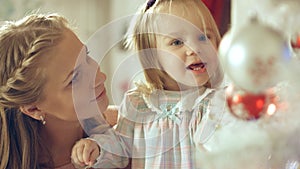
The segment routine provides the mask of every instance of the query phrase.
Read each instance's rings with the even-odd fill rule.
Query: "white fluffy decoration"
[[[300,106],[298,102],[300,93],[299,90],[287,91],[293,88],[285,86],[280,88],[278,94],[285,104],[271,117],[265,117],[255,121],[245,121],[234,118],[227,110],[223,118],[224,123],[221,122],[221,127],[217,129],[208,141],[202,144],[197,144],[198,148],[196,160],[198,164],[197,168],[206,169],[298,169],[300,160],[300,125],[299,121],[300,117]]]
[[[234,117],[226,110],[219,128],[213,134],[207,141],[203,143],[197,142],[200,134],[195,133],[194,139],[198,148],[196,153],[197,169],[300,169],[300,77],[299,79],[300,72],[300,59],[299,53],[295,53],[296,57],[293,57],[292,63],[284,63],[285,67],[281,69],[278,75],[286,78],[285,84],[278,85],[277,93],[281,102],[275,114],[269,117],[263,117],[255,121],[244,121]],[[300,15],[299,11],[300,7],[300,0],[264,0],[259,2],[257,7],[259,18],[279,30],[288,37],[299,32],[300,24]]]

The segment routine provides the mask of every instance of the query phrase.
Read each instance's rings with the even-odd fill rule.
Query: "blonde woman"
[[[101,72],[96,62],[88,56],[86,47],[78,38],[70,28],[66,19],[56,14],[33,14],[15,22],[6,22],[0,29],[0,128],[1,135],[0,140],[0,169],[37,169],[41,168],[70,169],[76,168],[71,162],[71,150],[76,141],[86,136],[86,133],[78,119],[76,111],[81,108],[88,111],[91,104],[96,105],[98,109],[102,112],[107,108],[108,103],[108,99],[105,92],[104,82],[106,78],[105,74]],[[97,147],[95,150],[95,155],[102,154],[101,158],[106,158],[106,163],[102,166],[119,167],[123,167],[121,162],[118,163],[110,161],[104,150]],[[113,141],[115,137],[108,124],[103,121],[97,126],[102,129],[96,132],[101,135],[103,133]],[[75,100],[72,92],[75,90],[81,93],[80,97]],[[95,76],[87,76],[91,74]]]

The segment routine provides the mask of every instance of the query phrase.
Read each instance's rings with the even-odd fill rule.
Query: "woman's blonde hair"
[[[139,52],[138,54],[141,63],[144,69],[144,73],[147,83],[148,87],[151,89],[165,89],[164,83],[165,85],[164,79],[171,79],[175,80],[168,75],[165,71],[162,71],[161,67],[157,59],[156,42],[157,31],[155,31],[160,24],[164,24],[166,23],[157,22],[156,18],[163,9],[165,14],[166,9],[171,13],[171,8],[173,3],[179,3],[184,10],[181,12],[185,13],[194,12],[195,17],[198,17],[202,24],[203,30],[205,34],[206,32],[205,28],[208,27],[212,28],[212,32],[216,39],[217,46],[221,39],[221,37],[216,24],[210,12],[201,0],[158,0],[154,1],[150,0],[145,3],[134,17],[127,32],[125,44],[128,48],[132,48]],[[215,86],[219,85],[223,79],[223,74],[220,66],[217,71],[213,73],[215,77],[210,77],[210,80],[206,86],[211,87],[212,80]]]
[[[9,21],[2,25],[0,29],[0,116],[0,130],[1,134],[0,141],[0,168],[19,169],[25,169],[48,168],[51,166],[52,160],[42,162],[41,157],[51,159],[50,155],[44,155],[48,152],[44,146],[39,134],[40,122],[24,114],[19,110],[20,106],[34,103],[40,100],[42,96],[43,87],[46,81],[41,64],[43,56],[47,56],[47,51],[54,47],[62,37],[65,30],[69,28],[68,24],[65,18],[56,14],[31,14],[18,21]],[[40,154],[42,152],[45,154]]]

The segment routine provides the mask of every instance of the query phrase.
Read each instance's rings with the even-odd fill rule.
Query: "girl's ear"
[[[21,112],[28,116],[37,120],[40,120],[42,115],[42,112],[34,105],[24,105],[26,106],[21,106],[20,108]]]

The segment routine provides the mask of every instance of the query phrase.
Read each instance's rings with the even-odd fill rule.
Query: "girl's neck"
[[[196,89],[197,87],[195,87],[187,86],[178,82],[177,82],[174,80],[170,78],[169,79],[165,79],[161,80],[163,81],[163,88],[164,90],[173,91],[185,91],[193,88]],[[197,86],[199,90],[204,92],[207,87],[206,88],[204,84],[203,86]]]
[[[45,126],[42,127],[41,132],[42,137],[45,142],[45,145],[51,153],[55,167],[61,166],[71,162],[70,155],[71,157],[71,152],[72,148],[76,141],[77,141],[83,137],[84,133],[81,126],[79,122],[70,122],[55,118],[55,117],[51,116],[47,116]]]
[[[175,85],[166,85],[164,86],[164,90],[171,91],[179,91],[183,92],[188,90],[192,90],[192,89],[196,90],[198,89],[200,93],[198,94],[203,94],[205,90],[207,87],[203,86],[196,87],[184,86],[183,84],[180,88],[177,84]]]

